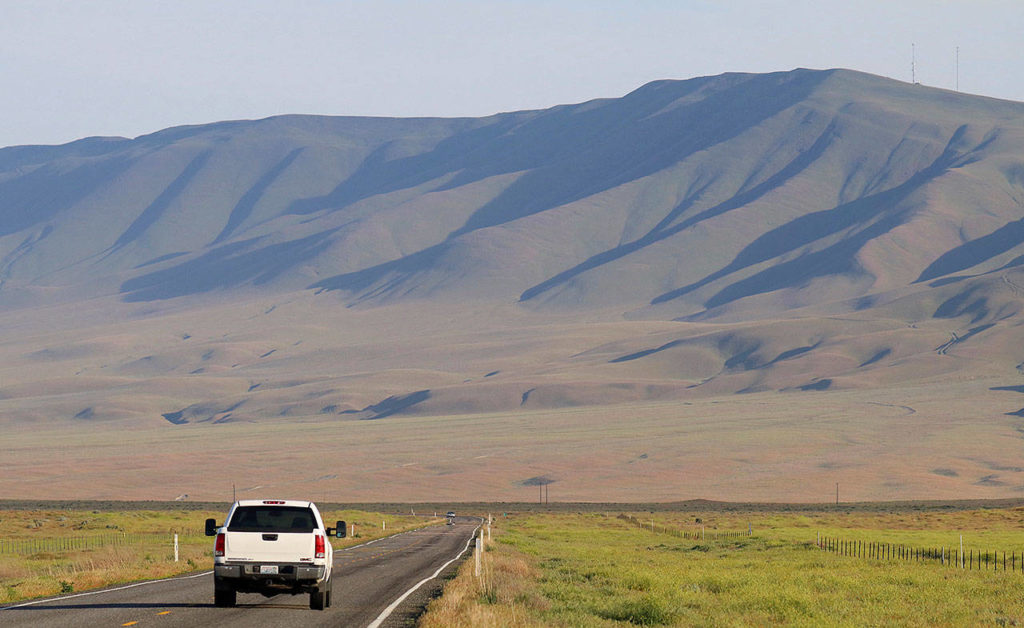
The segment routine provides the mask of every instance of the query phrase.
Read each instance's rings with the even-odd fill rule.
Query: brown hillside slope
[[[176,494],[217,492],[215,467],[238,468],[238,482],[304,492],[330,486],[338,498],[453,499],[512,499],[536,476],[557,478],[572,499],[810,499],[837,480],[855,484],[856,499],[1014,496],[1024,485],[1019,457],[1022,353],[1024,106],[836,69],[652,82],[622,98],[475,119],[405,120],[293,116],[171,129],[136,139],[89,139],[63,146],[0,148],[0,424],[6,427],[3,492],[22,497],[52,488],[56,496],[150,496],[177,472]],[[331,468],[321,475],[294,471],[286,485],[272,479],[263,462],[283,445],[288,460]],[[69,459],[78,473],[40,472],[39,460]]]

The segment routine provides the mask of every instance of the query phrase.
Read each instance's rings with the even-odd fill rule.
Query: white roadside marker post
[[[475,575],[478,579],[481,575],[481,563],[482,545],[481,538],[478,537],[476,540],[475,555]]]
[[[174,562],[179,562],[179,544],[178,535],[176,532],[173,536]]]

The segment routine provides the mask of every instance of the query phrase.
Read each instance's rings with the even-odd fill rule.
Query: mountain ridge
[[[397,298],[487,297],[542,307],[581,307],[617,303],[630,310],[675,308],[674,316],[708,315],[749,297],[804,289],[821,277],[851,282],[845,301],[882,289],[938,278],[940,269],[968,270],[991,261],[986,242],[998,242],[1003,254],[1022,253],[1011,212],[1019,209],[1024,168],[1014,151],[1024,139],[1024,105],[903,83],[847,70],[798,70],[761,75],[734,73],[676,81],[653,81],[619,98],[476,118],[372,118],[283,115],[263,119],[176,127],[133,138],[88,138],[60,146],[0,148],[0,295],[20,287],[43,286],[50,292],[86,282],[98,293],[117,293],[130,302],[203,294],[247,285],[342,292],[351,304],[374,304]],[[968,168],[975,187],[982,178],[1001,185],[1005,196],[970,217],[984,226],[937,230],[935,204],[919,197],[959,195],[950,180]],[[945,250],[910,250],[915,275],[871,251],[920,222]],[[272,259],[274,269],[251,262]]]
[[[852,494],[874,499],[959,495],[1003,497],[1024,491],[1020,457],[1024,324],[1024,105],[908,84],[842,69],[655,81],[622,97],[479,118],[381,119],[295,116],[177,127],[133,139],[92,138],[62,146],[0,148],[0,422],[13,436],[10,493],[125,495],[124,468],[140,496],[167,489],[167,477],[188,478],[173,494],[223,491],[203,469],[230,467],[248,484],[308,494],[325,486],[300,471],[330,458],[347,467],[330,483],[339,494],[467,488],[502,499],[529,477],[558,476],[565,493],[598,500],[610,490],[675,500],[683,476],[722,498],[815,500],[817,487],[841,480]],[[265,475],[284,447],[299,464],[290,480]],[[38,474],[38,461],[56,456],[77,473]]]

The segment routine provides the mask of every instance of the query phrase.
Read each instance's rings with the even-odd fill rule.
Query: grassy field
[[[942,512],[909,510],[898,511],[744,512],[699,511],[627,513],[638,520],[620,517],[620,513],[534,513],[496,519],[484,558],[483,578],[475,579],[473,561],[467,561],[421,621],[422,627],[477,626],[773,625],[910,626],[1015,625],[1024,624],[1024,601],[1019,594],[1024,578],[1019,572],[965,571],[938,564],[856,558],[824,552],[815,545],[817,535],[925,547],[956,546],[962,533],[966,549],[1024,551],[1024,508]],[[661,530],[684,530],[698,535],[703,525],[705,540],[677,537]],[[715,533],[740,532],[727,540],[715,539]],[[656,532],[649,530],[653,515]]]
[[[203,534],[204,521],[208,516],[223,521],[226,510],[194,510],[183,508],[154,510],[0,509],[0,537],[4,543],[39,549],[27,552],[0,552],[0,605],[25,599],[96,588],[114,584],[156,578],[209,569],[212,565],[212,540]],[[340,519],[355,525],[355,535],[348,538],[331,540],[335,547],[343,547],[423,525],[430,522],[429,518],[351,510],[325,510],[321,513],[330,522]],[[52,550],[52,544],[59,539],[89,539],[89,546],[63,550]],[[179,533],[179,561],[175,562],[173,556],[173,533]]]

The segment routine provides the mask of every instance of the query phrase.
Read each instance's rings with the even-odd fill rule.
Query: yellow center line
[[[138,623],[137,621],[131,621],[129,622],[127,622],[120,625],[122,626],[132,626]]]
[[[162,615],[166,615],[171,613],[171,611],[164,611],[157,613],[158,616]]]

